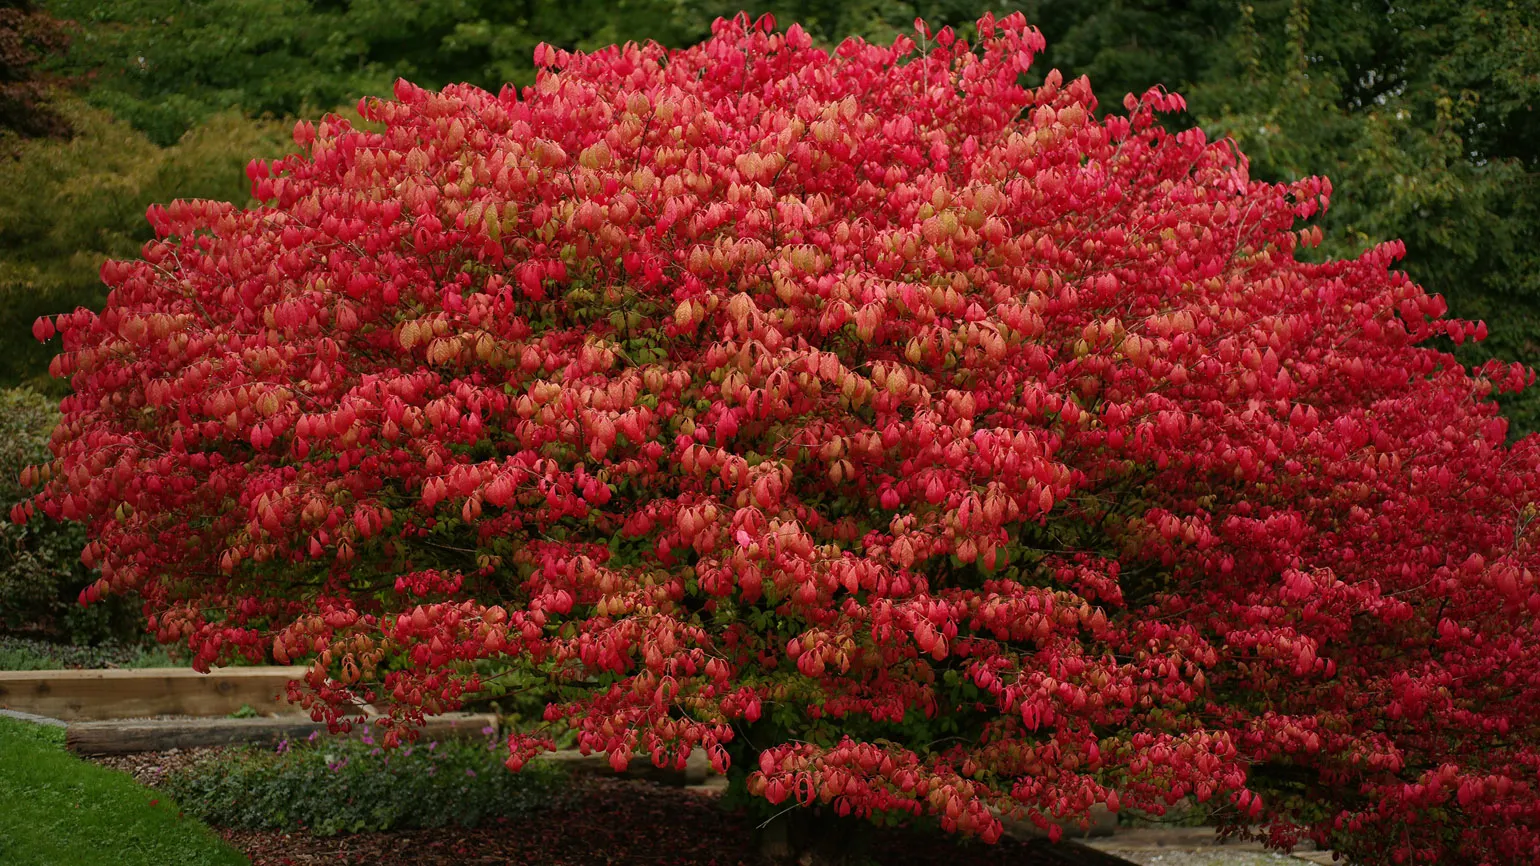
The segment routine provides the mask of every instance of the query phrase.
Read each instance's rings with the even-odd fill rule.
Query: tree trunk
[[[871,827],[870,822],[849,818],[841,818],[822,806],[795,808],[775,817],[759,834],[759,849],[762,857],[769,866],[859,866],[864,863]]]

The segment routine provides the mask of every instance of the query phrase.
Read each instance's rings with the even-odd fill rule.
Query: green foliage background
[[[72,99],[60,106],[75,130],[70,140],[32,139],[21,144],[19,158],[0,161],[0,383],[29,383],[47,391],[58,387],[47,378],[47,366],[57,347],[37,343],[31,336],[31,325],[38,316],[88,306],[99,309],[106,296],[97,274],[104,259],[134,257],[151,233],[143,215],[150,204],[178,198],[211,198],[248,202],[250,189],[242,170],[252,155],[281,153],[288,139],[284,126],[272,121],[253,121],[231,108],[202,119],[165,148],[154,143],[144,133],[109,112]]]

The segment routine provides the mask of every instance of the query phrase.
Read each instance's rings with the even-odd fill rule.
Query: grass
[[[40,726],[0,717],[0,862],[13,866],[167,866],[238,866],[248,861],[196,820],[181,817],[177,806],[170,799],[135,783],[129,776],[75,758],[63,749],[63,729]]]

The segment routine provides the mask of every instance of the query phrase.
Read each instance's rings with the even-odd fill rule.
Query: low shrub
[[[517,775],[504,769],[501,741],[433,742],[384,751],[367,735],[356,739],[324,738],[279,746],[277,750],[249,747],[226,751],[168,776],[166,787],[189,814],[216,826],[245,829],[307,830],[318,835],[459,825],[470,827],[488,820],[524,815],[552,803],[560,793],[563,774],[556,768],[538,764]]]
[[[153,644],[129,643],[110,640],[94,645],[63,644],[0,634],[0,670],[46,670],[96,668],[137,668],[183,666],[187,664],[185,659],[179,660],[165,647]]]

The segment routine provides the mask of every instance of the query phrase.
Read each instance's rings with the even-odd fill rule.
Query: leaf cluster
[[[96,609],[83,609],[76,603],[79,592],[92,579],[78,557],[87,533],[80,525],[45,518],[20,526],[7,520],[0,523],[0,631],[28,632],[85,644],[137,633],[138,616],[122,599]],[[17,480],[26,466],[51,460],[47,439],[60,418],[54,401],[26,387],[0,390],[0,507],[6,512],[32,494]],[[24,655],[1,662],[0,666],[32,666]],[[0,660],[8,654],[0,649]]]

